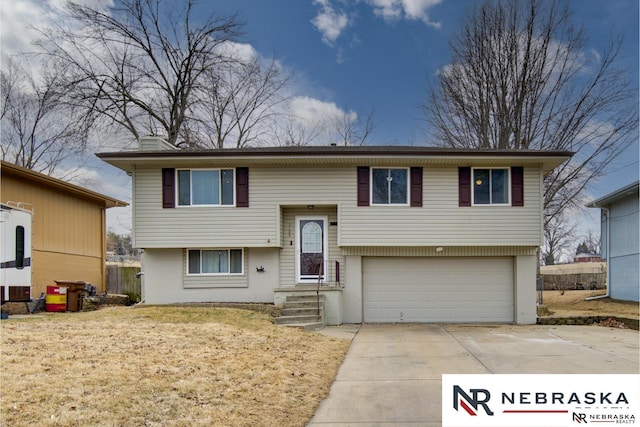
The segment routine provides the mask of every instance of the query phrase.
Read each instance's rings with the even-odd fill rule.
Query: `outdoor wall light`
[[[260,273],[264,273],[265,272],[265,268],[262,266],[258,267],[256,267],[256,271]]]

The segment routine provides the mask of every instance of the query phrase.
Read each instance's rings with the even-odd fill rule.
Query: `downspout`
[[[104,292],[108,292],[107,275],[107,269],[106,238],[106,214],[107,206],[100,207],[101,215],[101,262],[102,266],[101,273],[101,280],[100,289]]]
[[[605,211],[606,219],[606,248],[607,252],[606,261],[606,294],[592,297],[584,298],[588,301],[610,297],[610,267],[611,249],[610,244],[611,240],[610,235],[610,213],[609,209],[604,207],[600,207],[601,211]]]

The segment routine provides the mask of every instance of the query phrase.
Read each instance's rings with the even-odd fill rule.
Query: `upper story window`
[[[408,188],[409,184],[408,175],[408,169],[404,168],[371,168],[371,183],[372,181],[371,189],[372,205],[408,205]]]
[[[490,169],[474,168],[472,177],[473,197],[473,205],[510,205],[509,194],[509,168],[494,168]]]
[[[190,170],[177,170],[178,188],[178,206],[201,206],[234,205],[234,169],[190,169]]]

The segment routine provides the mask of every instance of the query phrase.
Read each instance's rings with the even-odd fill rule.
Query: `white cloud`
[[[410,19],[421,20],[427,24],[439,28],[441,23],[431,21],[428,14],[428,10],[432,7],[440,3],[442,0],[402,0],[403,5],[406,16]]]
[[[394,20],[402,18],[402,8],[401,1],[397,0],[367,0],[368,4],[373,7],[374,13],[378,16],[380,16],[386,20]]]
[[[442,0],[359,0],[372,7],[375,15],[380,17],[387,21],[396,21],[404,19],[415,21],[421,21],[426,24],[435,28],[440,28],[441,24],[431,19],[429,15],[429,10],[434,6],[440,4]],[[320,6],[319,12],[311,21],[314,26],[322,35],[322,40],[331,47],[336,41],[347,27],[353,23],[353,20],[349,13],[342,10],[338,10],[334,5],[333,0],[314,0],[313,3]],[[337,62],[341,61],[340,54]],[[345,5],[348,3],[344,2],[341,4]]]
[[[44,28],[51,25],[62,23],[66,24],[68,20],[64,19],[64,7],[67,0],[12,0],[0,2],[0,36],[2,57],[3,63],[10,55],[34,51],[32,43],[41,36],[34,28]],[[105,8],[113,4],[113,0],[80,0],[80,4]]]
[[[48,21],[46,10],[39,1],[19,0],[15,1],[5,1],[0,3],[0,17],[1,21],[0,30],[0,38],[2,45],[2,56],[4,61],[9,56],[32,50],[31,43],[38,37],[38,33],[29,27],[34,26],[40,26]]]
[[[293,121],[291,125],[295,135],[299,139],[294,143],[309,145],[328,145],[332,143],[336,143],[341,144],[343,140],[338,131],[342,123],[346,122],[357,123],[358,117],[356,112],[339,108],[335,103],[323,101],[307,96],[296,96],[291,99],[288,105],[288,112],[289,116]]]
[[[74,0],[75,3],[85,6],[89,6],[95,8],[105,10],[109,7],[113,6],[113,0]],[[65,8],[68,0],[44,0],[49,6],[52,9],[58,12],[62,12]]]
[[[304,123],[311,124],[320,121],[324,121],[335,120],[347,114],[348,118],[355,120],[357,116],[356,112],[350,111],[346,112],[342,109],[332,102],[327,102],[306,96],[297,96],[292,99],[289,104],[292,115],[296,117],[300,121]]]
[[[247,63],[254,61],[259,55],[255,48],[251,44],[227,41],[216,47],[217,52],[222,55]]]
[[[440,29],[440,23],[432,21],[428,14],[428,10],[442,1],[440,0],[365,0],[374,10],[375,14],[388,21],[397,20],[404,18],[410,20],[418,20],[422,21],[426,24]]]
[[[315,0],[314,3],[320,5],[321,9],[317,16],[312,19],[312,23],[321,34],[324,42],[331,46],[349,24],[349,19],[346,13],[334,9],[329,0]]]

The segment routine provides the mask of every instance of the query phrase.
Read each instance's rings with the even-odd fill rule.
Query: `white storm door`
[[[297,278],[299,283],[312,282],[317,282],[319,277],[320,268],[322,265],[324,271],[326,264],[328,250],[327,227],[327,217],[296,217],[296,264]]]

